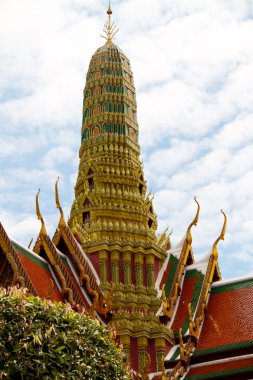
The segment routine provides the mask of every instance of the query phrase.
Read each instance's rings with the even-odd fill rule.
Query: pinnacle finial
[[[101,35],[101,37],[106,39],[107,40],[106,44],[111,44],[113,38],[118,31],[120,29],[117,29],[115,23],[111,23],[111,19],[112,11],[110,3],[110,0],[107,12],[108,18],[108,19],[105,23],[103,30],[103,31],[105,34],[106,35]]]

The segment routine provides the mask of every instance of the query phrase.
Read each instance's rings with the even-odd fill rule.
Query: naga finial
[[[187,230],[187,241],[190,245],[192,242],[191,229],[194,224],[196,226],[198,222],[199,215],[200,209],[200,205],[196,198],[196,197],[195,195],[194,200],[197,204],[197,211],[194,219],[190,224]]]
[[[103,31],[105,34],[106,35],[101,35],[101,37],[106,39],[107,40],[106,44],[112,44],[112,40],[115,35],[118,31],[120,29],[117,29],[115,23],[111,23],[111,19],[112,11],[110,4],[110,0],[109,3],[108,9],[107,11],[108,19],[105,23],[103,30]]]
[[[217,245],[220,240],[224,240],[225,236],[227,221],[227,217],[223,210],[221,208],[221,212],[224,216],[224,221],[223,225],[222,230],[219,236],[215,241],[213,245],[212,252],[212,254],[216,260],[218,257]]]
[[[58,189],[58,183],[60,178],[58,177],[56,182],[55,185],[55,197],[56,205],[59,210],[61,215],[60,220],[58,226],[60,227],[64,227],[66,224],[63,211],[61,205],[60,205]]]
[[[40,193],[40,189],[39,189],[36,195],[36,212],[38,219],[39,221],[40,219],[42,226],[41,224],[41,229],[39,235],[42,238],[44,238],[48,235],[47,232],[44,220],[40,211],[39,202],[38,198]]]

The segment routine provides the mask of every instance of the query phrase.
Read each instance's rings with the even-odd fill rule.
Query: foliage
[[[25,290],[14,288],[8,290],[0,288],[0,379],[36,379],[53,380],[68,379],[94,379],[98,380],[107,379],[127,379],[128,377],[122,363],[122,356],[115,344],[108,338],[108,332],[98,321],[83,313],[74,312],[69,305],[43,300],[37,297],[25,295]]]

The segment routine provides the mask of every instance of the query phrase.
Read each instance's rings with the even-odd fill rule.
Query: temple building
[[[27,288],[30,292],[43,298],[70,303],[75,310],[85,309],[96,316],[102,324],[116,326],[118,342],[122,345],[128,365],[144,379],[253,379],[253,277],[222,281],[219,266],[218,244],[225,236],[227,218],[223,210],[216,241],[210,243],[210,252],[196,263],[194,258],[191,230],[197,226],[201,206],[195,197],[196,213],[185,229],[185,234],[177,246],[171,246],[170,233],[157,234],[157,219],[144,175],[138,140],[137,104],[134,83],[129,59],[112,40],[117,30],[111,19],[112,11],[110,5],[107,12],[108,18],[104,30],[106,43],[95,52],[90,61],[83,96],[83,111],[79,169],[70,216],[66,222],[60,203],[57,180],[55,186],[56,206],[59,210],[59,222],[53,238],[48,235],[39,204],[39,191],[36,197],[36,212],[41,224],[41,230],[33,248],[27,248],[9,237],[2,224],[0,224],[0,285],[6,287],[12,284],[19,284]]]

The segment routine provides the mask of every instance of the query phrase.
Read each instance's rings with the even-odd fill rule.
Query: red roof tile
[[[193,295],[196,282],[196,278],[194,277],[192,278],[187,278],[184,280],[183,287],[180,298],[179,303],[174,321],[172,325],[173,332],[174,331],[179,331],[179,329],[183,327],[187,314],[188,305],[191,301]]]
[[[20,259],[26,271],[26,272],[33,284],[40,297],[46,297],[47,293],[51,286],[51,279],[54,283],[51,300],[54,301],[62,301],[61,295],[48,268],[46,268],[47,264],[43,262],[44,265],[40,265],[26,256],[16,250],[18,256]]]
[[[251,367],[252,367],[253,370],[253,358],[247,358],[249,359],[234,360],[226,362],[220,362],[212,364],[203,365],[193,368],[191,368],[186,378],[188,380],[193,379],[204,378],[201,376],[200,378],[200,375],[210,375],[208,376],[209,378],[211,373],[212,374],[217,373],[217,377],[219,372],[230,371]]]
[[[242,282],[238,282],[237,289],[234,283],[231,291],[223,286],[213,288],[208,304],[205,320],[196,351],[207,350],[220,346],[233,345],[253,340],[253,330],[252,325],[253,315],[253,284],[247,284],[252,286],[247,286],[243,288]],[[223,288],[225,291],[222,292]]]
[[[161,290],[163,284],[165,284],[167,279],[168,279],[169,275],[171,271],[172,266],[171,259],[170,261],[169,259],[168,264],[164,272],[159,286]]]
[[[191,303],[192,314],[194,312],[197,306],[204,278],[203,274],[196,269],[192,269],[187,271],[183,281],[183,285],[178,307],[176,313],[172,326],[172,329],[177,332],[178,332],[181,327],[184,335],[188,328],[189,323],[188,320],[188,304]]]

